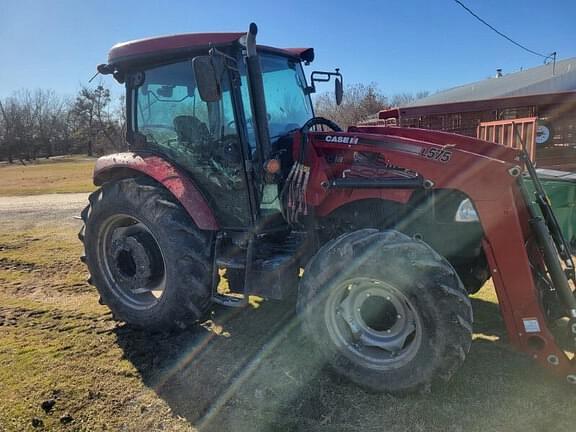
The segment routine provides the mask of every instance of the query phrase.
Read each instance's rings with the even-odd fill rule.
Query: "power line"
[[[514,40],[508,36],[498,30],[483,19],[475,13],[465,5],[459,0],[453,0],[458,4],[474,17],[499,35],[515,45],[528,52],[532,54],[543,58],[546,60],[551,58],[556,59],[556,51],[549,55],[545,55],[541,53],[534,51],[519,43]]]

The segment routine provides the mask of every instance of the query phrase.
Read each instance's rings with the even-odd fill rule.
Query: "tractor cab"
[[[262,115],[252,102],[255,84],[249,79],[250,65],[245,53],[250,49],[246,34],[226,33],[222,34],[190,34],[135,41],[117,45],[110,51],[108,64],[98,67],[101,72],[114,74],[115,78],[126,84],[128,129],[127,140],[132,151],[155,153],[181,167],[199,188],[213,210],[220,227],[231,230],[244,230],[253,226],[277,225],[282,219],[281,204],[278,199],[280,183],[265,178],[262,167],[272,157],[288,166],[292,165],[289,134],[298,130],[314,116],[310,95],[312,89],[307,86],[302,63],[309,64],[315,56],[312,49],[281,49],[259,46],[255,58],[261,71],[260,97],[265,100],[266,113]]]

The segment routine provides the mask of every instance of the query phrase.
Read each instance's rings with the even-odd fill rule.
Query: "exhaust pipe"
[[[268,153],[270,150],[270,140],[266,104],[265,100],[263,80],[260,59],[257,53],[256,44],[257,26],[255,23],[251,23],[246,36],[246,62],[248,81],[248,87],[250,98],[252,117],[254,123],[258,145],[260,160],[260,165],[264,161],[268,159],[268,154],[264,154],[264,148]]]

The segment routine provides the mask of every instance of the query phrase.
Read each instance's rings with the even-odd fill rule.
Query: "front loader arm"
[[[338,190],[330,188],[330,180],[341,177],[345,170],[354,167],[354,154],[375,154],[389,166],[408,169],[422,178],[422,188],[458,190],[467,195],[474,204],[484,233],[483,248],[488,261],[508,334],[511,343],[572,383],[576,383],[576,365],[558,344],[549,327],[527,248],[536,239],[530,222],[533,218],[521,188],[522,159],[520,152],[497,145],[466,138],[464,143],[451,143],[444,140],[456,136],[448,134],[433,134],[436,143],[420,141],[398,127],[393,135],[381,136],[346,133],[348,144],[336,138],[339,134],[315,134],[313,141],[314,150],[309,155],[311,159],[318,158],[326,165],[324,170],[313,170],[306,198],[320,210],[320,216],[345,203],[353,201],[359,193],[364,197],[383,198],[402,203],[408,200],[413,190],[387,188]],[[482,154],[473,151],[473,141],[479,142]],[[309,164],[318,166],[321,162],[310,160]],[[426,136],[420,130],[418,138]],[[542,255],[541,248],[536,248],[537,253]],[[540,260],[545,263],[545,257],[541,255]],[[336,161],[332,165],[326,161]]]

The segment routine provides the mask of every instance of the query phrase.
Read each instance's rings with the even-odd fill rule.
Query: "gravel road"
[[[83,208],[87,203],[88,193],[70,193],[68,194],[51,194],[27,196],[18,196],[0,197],[0,223],[3,225],[8,223],[13,224],[36,222],[79,223],[73,216],[78,216]]]

